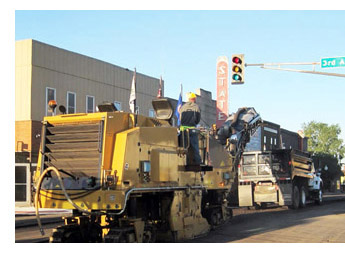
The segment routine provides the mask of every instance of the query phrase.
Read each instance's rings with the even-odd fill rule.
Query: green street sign
[[[321,58],[321,68],[339,67],[345,67],[345,57],[334,57],[330,58]]]

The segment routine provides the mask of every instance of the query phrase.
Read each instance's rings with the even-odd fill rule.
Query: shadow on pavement
[[[320,217],[330,215],[345,214],[345,198],[333,200],[332,202],[324,202],[323,205],[319,206],[312,204],[307,205],[305,208],[295,210],[291,210],[286,207],[257,210],[251,210],[239,209],[235,210],[233,219],[228,223],[211,232],[206,236],[195,239],[187,242],[194,243],[207,243],[212,242],[218,243],[231,242],[247,238],[251,236],[282,229],[289,227],[313,222],[312,218]],[[337,206],[336,208],[332,208],[332,206]]]

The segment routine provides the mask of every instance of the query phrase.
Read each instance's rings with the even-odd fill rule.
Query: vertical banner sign
[[[216,124],[217,128],[221,126],[224,123],[228,116],[228,58],[225,56],[220,56],[217,60],[217,98],[216,102],[217,110]]]

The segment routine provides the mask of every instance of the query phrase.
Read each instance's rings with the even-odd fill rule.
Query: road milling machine
[[[154,118],[117,111],[112,103],[99,105],[99,112],[93,113],[65,114],[45,117],[43,123],[40,153],[35,179],[35,202],[37,219],[42,232],[38,208],[52,208],[73,209],[72,216],[63,217],[64,225],[55,228],[50,237],[50,242],[131,242],[180,241],[194,238],[205,234],[211,229],[229,220],[232,214],[229,204],[229,193],[234,180],[237,166],[245,145],[260,121],[260,117],[253,108],[242,108],[219,129],[199,130],[199,144],[202,164],[193,164],[190,153],[188,133],[170,125],[170,120],[173,114],[173,109],[168,99],[157,99],[152,102],[156,114]]]

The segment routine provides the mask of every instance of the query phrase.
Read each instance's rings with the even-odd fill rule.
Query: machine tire
[[[53,230],[53,232],[49,240],[50,243],[80,243],[84,242],[81,234],[80,229],[77,225],[63,225],[65,226],[61,226]]]
[[[156,242],[156,229],[152,226],[149,225],[145,227],[143,235],[143,243],[152,243]]]
[[[127,243],[128,242],[125,234],[123,233],[121,233],[118,240],[118,243]]]
[[[49,239],[49,242],[52,243],[63,243],[62,239],[63,237],[63,233],[60,231],[58,231],[54,230],[51,235]]]
[[[106,236],[105,234],[104,242],[109,243],[126,243],[127,241],[126,235],[125,232],[121,231],[114,231],[110,230]]]
[[[171,231],[172,237],[172,242],[176,243],[177,241],[178,243],[178,234],[177,233],[179,232],[175,231]]]
[[[90,227],[90,229],[87,234],[87,241],[91,243],[98,243],[102,242],[102,229],[100,225],[95,223]]]
[[[302,185],[299,190],[300,191],[299,206],[300,208],[304,208],[306,205],[306,195],[307,197],[306,193],[307,195],[306,191],[305,186]]]
[[[261,209],[267,209],[268,208],[268,204],[266,203],[261,203]]]
[[[322,189],[319,189],[318,194],[317,192],[317,196],[315,202],[315,203],[319,205],[322,205],[323,201],[323,194]]]
[[[210,217],[210,224],[212,229],[214,229],[218,224],[218,213],[216,209],[212,209]]]
[[[205,215],[205,217],[210,225],[211,226],[211,230],[214,230],[219,224],[220,226],[221,220],[221,209],[219,208],[211,208],[209,209],[208,209]]]
[[[292,197],[292,201],[291,208],[294,209],[298,209],[299,207],[300,200],[300,196],[299,189],[297,185],[295,185],[293,186]]]

